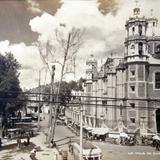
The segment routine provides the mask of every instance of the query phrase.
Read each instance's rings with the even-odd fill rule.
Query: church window
[[[120,116],[122,116],[122,107],[123,107],[121,103],[120,105]]]
[[[148,45],[148,53],[151,53],[151,47],[152,46]]]
[[[135,27],[132,27],[132,33],[134,36],[135,28]]]
[[[160,72],[156,72],[155,75],[155,87],[156,89],[160,89]]]
[[[130,86],[131,91],[134,92],[135,92],[135,86]]]
[[[135,52],[135,45],[133,43],[130,48],[131,48],[131,53],[134,54]]]
[[[103,100],[102,103],[103,107],[104,105],[105,110],[106,114],[108,110],[107,105],[107,100]]]
[[[130,106],[133,108],[135,108],[135,103],[130,103]]]
[[[130,118],[130,121],[133,123],[135,123],[135,118]]]
[[[94,74],[92,72],[91,76],[92,74],[92,79],[94,79]]]
[[[138,27],[138,31],[140,36],[142,35],[142,25],[139,25]]]
[[[153,26],[155,26],[155,22],[153,22]]]
[[[91,84],[87,84],[87,92],[91,92],[92,89],[92,85]]]
[[[138,48],[139,55],[142,55],[143,51],[143,44],[144,43],[140,42],[139,41]]]
[[[131,70],[131,76],[135,76],[135,70]]]
[[[133,43],[131,46],[131,49],[135,49],[135,45]]]
[[[160,53],[160,44],[158,45],[157,45],[156,49],[156,53]]]

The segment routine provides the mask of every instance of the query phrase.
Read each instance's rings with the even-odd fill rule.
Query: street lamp
[[[57,64],[56,63],[60,65],[62,68],[63,66],[64,65],[60,62],[56,60],[52,61],[52,63],[53,63]],[[62,76],[62,81],[63,79],[65,74],[74,73],[73,71],[67,72],[69,71],[65,72],[64,72]]]
[[[39,71],[39,99],[38,112],[38,132],[40,128],[40,112],[41,102],[40,104],[41,98],[41,73],[43,69],[46,69],[46,67],[42,67]]]

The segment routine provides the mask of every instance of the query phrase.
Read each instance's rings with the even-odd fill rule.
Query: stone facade
[[[85,111],[84,115],[83,122],[86,126],[95,127],[101,127],[106,126],[115,130],[121,130],[122,126],[118,125],[123,123],[123,128],[130,132],[160,132],[160,124],[159,120],[160,108],[160,34],[158,34],[158,19],[152,16],[148,18],[141,16],[140,12],[140,8],[136,7],[133,11],[133,16],[126,21],[125,30],[126,28],[126,36],[124,44],[125,51],[124,56],[120,57],[115,57],[107,58],[104,64],[102,65],[100,70],[98,70],[97,61],[93,55],[87,60],[86,65],[87,66],[86,73],[86,81],[84,87],[84,96],[86,96],[84,99],[85,104],[84,107]]]

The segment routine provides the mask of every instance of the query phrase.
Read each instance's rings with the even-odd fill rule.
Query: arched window
[[[121,103],[120,106],[120,115],[121,117],[123,113],[122,110],[123,107]]]
[[[134,36],[135,28],[135,27],[132,27],[132,33]]]
[[[152,46],[148,45],[148,53],[152,54],[151,53],[151,47]]]
[[[155,26],[155,22],[153,22],[153,26]]]
[[[138,44],[138,49],[139,55],[142,55],[143,53],[143,44],[144,43],[140,42]]]
[[[156,54],[159,53],[160,53],[160,44],[156,46]]]
[[[94,79],[94,74],[92,72],[92,79]]]
[[[133,43],[131,46],[131,49],[135,50],[133,49],[135,49],[135,45]]]
[[[142,35],[142,25],[139,25],[138,27],[138,31],[140,36]]]
[[[156,72],[155,75],[155,87],[156,89],[160,89],[160,72]]]
[[[135,52],[135,45],[133,43],[130,48],[131,49],[131,53],[134,54]]]

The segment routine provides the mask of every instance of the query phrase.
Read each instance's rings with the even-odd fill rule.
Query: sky
[[[1,54],[5,54],[5,52],[11,52],[22,66],[20,70],[20,83],[22,87],[27,89],[38,86],[39,72],[41,70],[41,84],[50,83],[50,75],[40,55],[39,48],[37,47],[37,43],[44,44],[49,41],[51,46],[53,44],[53,56],[46,59],[50,67],[55,60],[61,62],[62,62],[63,53],[56,45],[56,52],[55,49],[55,44],[57,44],[55,37],[55,30],[58,29],[66,36],[73,27],[75,27],[85,31],[83,37],[83,43],[76,56],[76,72],[75,77],[71,74],[64,76],[64,80],[70,80],[73,78],[85,77],[85,63],[91,54],[94,54],[95,58],[101,63],[113,53],[113,55],[119,56],[123,55],[125,33],[125,23],[127,19],[133,15],[132,12],[135,5],[135,0],[99,0],[99,3],[95,0],[19,0],[0,0],[0,50]],[[138,4],[141,9],[142,15],[149,16],[151,15],[150,9],[154,9],[153,14],[155,16],[159,19],[160,12],[158,8],[160,4],[160,0],[139,0]],[[61,64],[55,63],[56,67],[55,80],[58,81],[60,77]],[[41,53],[46,57],[46,51],[44,48]],[[65,24],[65,27],[61,27],[60,24]]]

